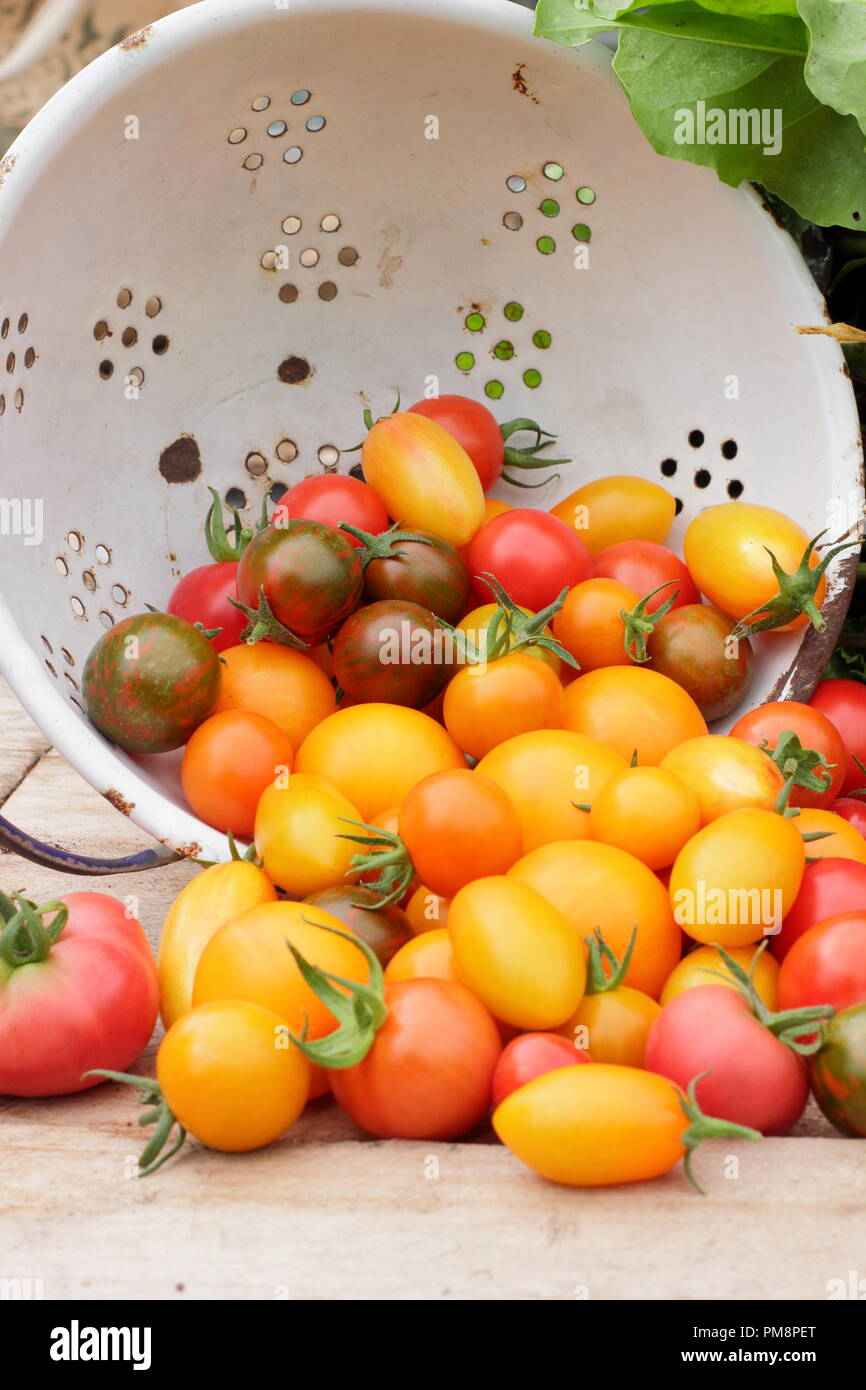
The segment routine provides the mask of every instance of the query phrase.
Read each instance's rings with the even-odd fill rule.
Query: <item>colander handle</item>
[[[177,860],[179,856],[162,845],[116,859],[105,859],[83,855],[47,844],[22,831],[0,815],[0,848],[18,854],[35,863],[72,875],[104,875],[137,872],[164,866]]]

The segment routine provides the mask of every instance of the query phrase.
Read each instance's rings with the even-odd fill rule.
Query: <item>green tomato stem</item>
[[[13,896],[14,901],[5,895],[0,895],[0,910],[4,923],[0,936],[0,958],[12,969],[44,961],[66,925],[68,918],[68,908],[56,900],[39,907],[16,892]],[[54,913],[52,920],[46,924],[42,919],[47,913]]]

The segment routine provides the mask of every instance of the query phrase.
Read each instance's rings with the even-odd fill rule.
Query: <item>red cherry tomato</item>
[[[700,594],[685,565],[668,547],[653,541],[636,540],[619,542],[604,549],[594,557],[594,576],[614,579],[630,587],[642,598],[663,584],[673,581],[647,604],[646,611],[650,616],[677,590],[677,596],[670,610],[700,602]]]
[[[481,403],[460,395],[444,395],[428,400],[422,400],[408,408],[411,412],[425,416],[435,421],[459,442],[474,464],[485,492],[491,488],[502,472],[505,454],[505,447],[499,425],[490,410]]]
[[[866,785],[866,777],[855,759],[866,764],[866,685],[842,677],[820,681],[809,703],[814,708],[826,715],[840,733],[847,755],[847,762],[841,793],[845,795]]]
[[[779,1010],[797,1009],[817,1005],[832,1005],[837,1013],[854,1005],[866,1002],[866,908],[833,915],[810,928],[791,947],[782,963],[779,976]]]
[[[812,706],[794,701],[776,701],[758,707],[742,716],[731,728],[730,734],[760,747],[765,743],[771,751],[776,747],[782,734],[790,730],[796,733],[804,749],[814,749],[823,755],[830,767],[814,769],[815,776],[826,785],[824,791],[820,792],[796,786],[792,790],[789,805],[827,809],[838,796],[845,771],[845,749],[841,737],[829,718]]]
[[[795,942],[812,927],[830,917],[859,909],[866,910],[866,864],[850,859],[827,857],[806,865],[801,885],[793,905],[784,919],[780,933],[769,936],[770,948],[777,960],[782,961]]]
[[[509,1042],[503,1051],[493,1076],[492,1093],[492,1104],[494,1109],[511,1093],[541,1075],[553,1070],[584,1063],[592,1063],[592,1058],[587,1051],[575,1047],[572,1041],[562,1035],[550,1033],[523,1033]]]
[[[323,474],[306,478],[296,484],[283,495],[274,512],[272,524],[280,526],[290,519],[313,520],[338,529],[343,521],[372,534],[378,534],[386,530],[390,523],[386,509],[377,494],[364,482],[351,476],[338,474]],[[362,541],[346,533],[350,543],[359,549],[362,545]]]
[[[866,837],[866,803],[852,797],[845,797],[834,802],[830,808],[831,811],[840,816],[854,826],[860,834]]]
[[[237,561],[226,561],[204,565],[191,571],[177,582],[166,607],[166,611],[193,624],[200,623],[205,630],[221,629],[218,635],[210,639],[216,650],[221,651],[239,643],[241,633],[249,621],[245,615],[228,600],[237,598]]]
[[[476,576],[491,572],[517,604],[537,612],[555,600],[563,588],[572,588],[592,575],[592,559],[580,535],[552,514],[532,509],[515,508],[497,516],[482,526],[470,543],[466,552],[467,566],[473,579],[473,593],[478,603],[488,603],[491,597],[490,589]]]

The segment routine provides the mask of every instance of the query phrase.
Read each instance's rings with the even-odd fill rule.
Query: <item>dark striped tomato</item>
[[[280,524],[270,526],[253,537],[244,551],[238,566],[237,586],[240,601],[250,610],[259,610],[262,590],[276,621],[309,646],[319,645],[334,633],[360,603],[363,587],[362,566],[358,551],[346,533],[316,521],[282,518]],[[263,630],[257,636],[274,636]]]
[[[866,1004],[857,1004],[840,1012],[825,1025],[823,1046],[811,1061],[810,1070],[813,1094],[824,1115],[842,1133],[866,1138]]]
[[[172,614],[149,612],[127,618],[103,634],[90,653],[85,666],[82,687],[87,714],[95,726],[115,744],[133,753],[158,753],[181,747],[214,709],[220,691],[221,669],[216,651],[201,629]]]
[[[387,600],[363,607],[345,622],[334,641],[332,651],[335,677],[342,690],[357,702],[383,702],[421,709],[435,699],[454,672],[448,636],[431,613],[417,604]]]
[[[414,532],[424,540],[404,540],[397,534],[389,548],[390,553],[372,558],[366,565],[364,577],[364,596],[368,603],[389,599],[399,599],[422,606],[447,622],[454,624],[468,611],[470,596],[470,580],[466,565],[458,550],[446,540],[429,532]]]

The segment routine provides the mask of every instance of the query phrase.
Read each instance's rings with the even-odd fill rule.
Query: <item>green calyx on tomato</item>
[[[542,451],[551,447],[557,436],[543,429],[536,422],[526,418],[518,418],[500,425],[500,431],[505,444],[504,459],[504,467],[528,470],[564,465],[571,462],[571,458],[539,458]],[[512,435],[520,432],[529,432],[535,435],[535,444],[523,447],[510,446],[508,442]],[[526,482],[514,477],[503,471],[502,477],[513,486],[524,488],[540,487],[550,481],[550,477],[535,483]]]
[[[365,570],[369,563],[376,559],[391,559],[405,556],[406,552],[398,548],[401,542],[414,542],[426,545],[433,545],[431,538],[414,532],[400,530],[400,522],[395,522],[384,532],[378,535],[374,535],[346,522],[341,522],[339,529],[351,535],[361,542],[363,547],[360,553],[362,568]]]
[[[348,1069],[362,1062],[373,1045],[377,1033],[386,1019],[388,1010],[384,998],[384,974],[378,958],[367,942],[353,933],[328,926],[305,917],[304,921],[344,938],[363,953],[369,968],[369,983],[363,984],[324,970],[311,964],[287,938],[286,943],[306,983],[338,1021],[338,1028],[313,1042],[306,1041],[307,1030],[306,1023],[300,1037],[292,1035],[292,1041],[311,1062],[328,1069]]]
[[[238,560],[254,535],[268,526],[267,507],[267,496],[263,499],[262,510],[256,526],[252,529],[244,526],[237,508],[231,507],[232,522],[227,529],[224,518],[222,502],[215,488],[208,487],[213,499],[205,520],[204,533],[209,552],[215,561],[221,562]],[[232,540],[228,539],[231,532]]]
[[[787,782],[792,782],[788,792],[795,786],[821,793],[827,791],[830,780],[829,774],[834,767],[818,749],[804,748],[797,734],[792,730],[785,730],[780,735],[776,747],[770,747],[767,739],[762,740],[760,747],[776,765],[782,773]],[[828,776],[820,776],[819,769],[827,771]]]
[[[102,1069],[94,1069],[84,1075],[101,1076],[116,1082],[133,1086],[138,1092],[142,1108],[138,1123],[143,1126],[155,1123],[156,1127],[138,1160],[139,1176],[143,1178],[154,1173],[175,1155],[182,1147],[187,1136],[186,1130],[179,1123],[164,1099],[159,1082],[155,1079],[132,1074]],[[167,1151],[163,1152],[175,1124],[178,1131],[175,1141]]]
[[[661,590],[677,583],[676,579],[664,582],[642,598],[632,610],[621,610],[620,615],[624,625],[624,645],[626,653],[634,663],[641,664],[648,661],[647,641],[657,624],[671,609],[676,602],[680,592],[677,587],[668,598],[654,610],[651,617],[647,615],[646,606]]]
[[[264,587],[259,588],[259,601],[257,610],[233,598],[228,601],[248,618],[248,624],[241,633],[240,640],[250,645],[266,639],[277,644],[302,652],[308,651],[310,645],[281,623],[274,615],[267,598]]]
[[[808,1057],[818,1052],[823,1043],[823,1024],[833,1017],[835,1011],[830,1004],[778,1011],[771,1011],[762,1000],[754,984],[754,976],[757,965],[768,943],[765,937],[756,950],[748,972],[720,945],[713,943],[739,990],[746,1000],[754,1016],[782,1043],[796,1053]],[[707,974],[714,974],[729,983],[725,973],[707,969]]]
[[[605,941],[600,928],[596,928],[593,934],[584,937],[588,950],[588,965],[585,995],[613,992],[624,984],[637,937],[637,924],[635,924],[621,961]]]
[[[482,664],[522,650],[538,648],[551,652],[575,670],[580,670],[579,664],[558,640],[546,634],[545,629],[562,607],[569,590],[565,587],[553,602],[534,614],[529,614],[515,603],[492,573],[486,572],[477,576],[492,592],[497,609],[484,630],[483,650],[479,650],[465,633],[440,619],[440,623],[451,635],[464,661],[470,665]]]
[[[826,623],[814,601],[819,582],[831,561],[838,555],[852,546],[862,544],[860,539],[849,540],[831,548],[814,568],[809,565],[816,544],[826,532],[827,527],[809,541],[797,568],[790,573],[784,571],[772,551],[764,547],[770,558],[774,576],[778,585],[778,594],[741,619],[732,630],[731,637],[734,641],[757,633],[785,626],[802,614],[807,615],[816,630],[822,633],[826,628]]]
[[[698,1104],[695,1093],[697,1084],[709,1074],[709,1068],[692,1079],[685,1095],[678,1091],[680,1105],[689,1124],[680,1137],[686,1151],[683,1166],[688,1180],[698,1193],[705,1195],[704,1190],[696,1180],[691,1168],[691,1160],[695,1149],[704,1140],[714,1138],[746,1138],[759,1141],[763,1136],[759,1131],[736,1123],[705,1115]]]
[[[415,872],[408,850],[398,834],[375,826],[340,818],[366,832],[362,835],[345,833],[338,836],[363,846],[369,853],[354,855],[351,862],[351,874],[376,873],[377,877],[368,886],[373,888],[377,895],[377,907],[382,908],[403,898],[413,880]]]
[[[0,892],[0,961],[11,969],[44,961],[59,938],[68,920],[68,908],[55,900],[40,907],[16,892],[10,897]],[[50,913],[54,914],[49,923],[42,920]]]

